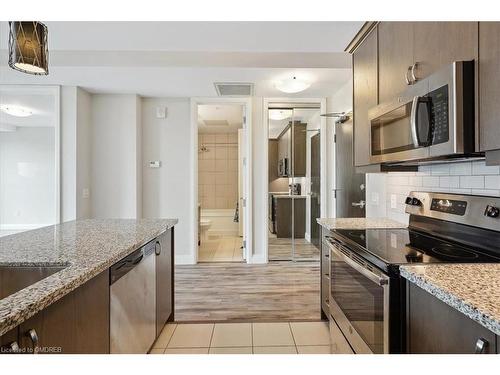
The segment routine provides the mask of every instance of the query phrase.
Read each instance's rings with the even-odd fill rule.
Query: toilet
[[[211,220],[203,219],[202,218],[200,222],[201,236],[201,241],[204,241],[208,240],[208,231],[212,224]]]

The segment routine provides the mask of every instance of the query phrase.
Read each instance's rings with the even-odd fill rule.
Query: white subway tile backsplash
[[[455,163],[450,165],[450,175],[471,175],[472,173],[472,167],[471,162],[464,162],[460,163]]]
[[[473,162],[472,165],[472,174],[475,175],[498,175],[500,172],[500,167],[498,166],[486,166],[484,161],[480,161],[478,162]]]
[[[439,185],[439,177],[435,176],[426,176],[422,177],[422,185],[425,187],[438,187]]]
[[[497,175],[493,176],[485,176],[485,188],[488,189],[500,189],[500,175]]]
[[[442,188],[459,188],[460,183],[460,179],[459,176],[441,176],[440,179],[439,186]]]
[[[431,174],[434,175],[449,175],[450,173],[450,168],[449,164],[443,164],[441,165],[436,165],[431,167]]]
[[[405,212],[404,200],[410,191],[420,191],[483,195],[488,196],[500,196],[500,168],[496,166],[486,166],[483,161],[477,162],[472,161],[439,165],[431,165],[421,166],[418,172],[411,172],[387,173],[385,178],[373,178],[375,182],[371,183],[371,178],[367,178],[367,190],[374,194],[381,194],[380,203],[384,205],[386,214],[389,218],[402,222],[408,222],[408,216]],[[395,206],[391,209],[391,199],[394,195]],[[371,211],[378,213],[385,211],[379,208]]]
[[[460,187],[462,188],[483,189],[484,187],[484,176],[460,176]]]

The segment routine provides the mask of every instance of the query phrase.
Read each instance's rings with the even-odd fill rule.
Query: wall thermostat
[[[165,119],[167,116],[167,108],[165,107],[157,107],[156,110],[156,117],[159,119]]]
[[[149,163],[149,167],[152,168],[160,168],[161,164],[161,161],[150,161]]]

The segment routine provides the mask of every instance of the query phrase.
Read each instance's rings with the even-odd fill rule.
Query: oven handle
[[[410,122],[411,128],[411,132],[413,143],[415,147],[420,147],[420,144],[417,125],[417,111],[420,97],[416,95],[413,99],[411,109]]]
[[[386,286],[389,282],[389,277],[380,272],[381,273],[375,273],[356,262],[335,248],[333,242],[342,247],[351,254],[351,251],[345,248],[345,246],[339,241],[331,237],[327,237],[327,243],[330,250],[332,252],[343,261],[351,267],[372,281],[380,286]]]

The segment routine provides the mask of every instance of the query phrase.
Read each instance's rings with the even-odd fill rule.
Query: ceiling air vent
[[[253,96],[253,83],[229,82],[215,82],[214,85],[218,96],[227,96],[231,97],[248,96]]]

